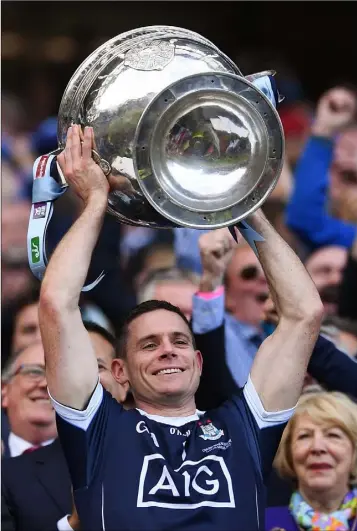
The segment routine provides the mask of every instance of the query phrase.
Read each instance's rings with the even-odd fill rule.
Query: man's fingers
[[[78,129],[80,137],[81,142],[85,141],[84,140],[84,136],[82,128],[79,124],[78,127]]]
[[[63,167],[60,162],[60,165],[61,169],[66,177],[72,175],[73,171],[72,154],[73,132],[73,128],[71,127],[70,127],[67,133],[66,145],[65,148],[64,153],[63,151],[59,157],[60,159],[63,154],[63,161],[62,159]]]
[[[98,151],[97,146],[95,140],[94,130],[95,129],[91,128],[92,145],[92,149],[96,151]]]
[[[92,128],[89,127],[85,127],[84,132],[83,147],[82,145],[83,158],[88,161],[88,160],[92,158],[92,146],[93,142],[92,137],[93,135]]]
[[[72,160],[74,167],[75,167],[79,166],[81,157],[82,155],[82,150],[80,137],[79,128],[77,125],[73,125],[75,126],[72,126],[72,137],[71,152]]]

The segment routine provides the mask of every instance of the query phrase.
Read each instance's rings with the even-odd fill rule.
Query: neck
[[[140,398],[136,398],[135,403],[137,408],[142,410],[151,415],[155,415],[167,417],[184,417],[192,415],[196,413],[196,407],[194,399],[191,399],[190,401],[177,406],[172,404],[154,404],[151,402]]]
[[[48,440],[55,439],[57,436],[56,424],[52,425],[41,426],[29,424],[25,426],[24,425],[18,426],[13,426],[11,430],[14,434],[33,445],[40,445]]]
[[[347,485],[342,488],[341,489],[341,485],[335,485],[333,488],[326,491],[321,492],[311,491],[307,488],[299,488],[299,492],[307,503],[316,511],[327,514],[331,513],[339,509],[344,498],[350,489]]]
[[[256,300],[251,294],[239,293],[235,293],[227,289],[226,293],[225,302],[226,310],[238,320],[244,323],[255,327],[259,330],[261,326],[261,322],[263,319],[263,305]]]
[[[233,315],[236,319],[245,324],[256,327],[258,331],[261,329],[261,321],[262,321],[260,312],[257,312],[257,306],[256,308],[257,303],[255,301],[250,304],[246,305],[242,304],[238,306],[233,306],[227,309],[231,315]]]

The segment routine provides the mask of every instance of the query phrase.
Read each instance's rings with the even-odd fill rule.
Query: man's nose
[[[162,346],[160,356],[161,358],[166,357],[175,357],[176,355],[174,351],[174,347],[170,340],[169,339],[162,341]]]
[[[43,388],[47,390],[47,383],[46,376],[45,374],[41,376],[36,380],[36,385],[41,388]]]

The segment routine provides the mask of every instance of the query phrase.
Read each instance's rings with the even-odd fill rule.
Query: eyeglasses
[[[257,266],[253,265],[249,266],[247,266],[242,269],[239,273],[240,278],[243,280],[255,280],[259,275],[259,270]]]
[[[11,376],[12,377],[19,375],[21,375],[25,377],[34,381],[40,380],[46,377],[45,367],[41,365],[33,364],[24,364],[20,366],[19,367]]]

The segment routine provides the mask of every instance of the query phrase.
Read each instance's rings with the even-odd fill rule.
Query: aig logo
[[[154,454],[149,456],[145,456],[140,476],[137,503],[137,507],[157,507],[177,509],[193,509],[203,506],[227,508],[235,506],[235,502],[231,477],[223,458],[219,456],[208,456],[198,461],[184,461],[178,469],[169,471],[164,457],[160,454]]]

